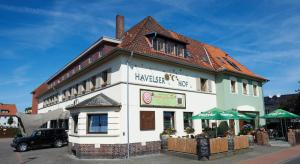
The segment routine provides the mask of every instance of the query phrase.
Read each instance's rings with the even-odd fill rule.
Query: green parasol
[[[281,120],[281,128],[283,136],[284,137],[285,137],[284,134],[283,130],[282,119],[294,118],[300,118],[300,116],[290,112],[286,111],[282,109],[276,109],[276,110],[268,114],[261,116],[260,118],[270,119],[275,118],[281,119],[280,122]]]
[[[244,114],[240,113],[234,109],[229,109],[224,112],[229,113],[230,113],[236,116],[235,117],[234,119],[237,120],[247,120],[254,119]]]
[[[227,120],[234,119],[237,117],[234,114],[225,112],[225,111],[219,108],[215,108],[217,107],[213,108],[205,112],[202,112],[197,115],[193,116],[192,118],[193,120],[197,119],[210,120]],[[216,129],[216,137],[217,135],[217,127]]]
[[[282,109],[276,109],[276,110],[270,113],[260,117],[263,118],[268,119],[271,118],[300,118],[300,116],[290,112],[286,111]]]
[[[225,111],[219,108],[215,108],[217,107],[213,108],[207,111],[203,112],[200,113],[192,117],[193,121],[195,119],[214,120],[227,120],[236,118],[236,116],[234,114],[225,112]]]

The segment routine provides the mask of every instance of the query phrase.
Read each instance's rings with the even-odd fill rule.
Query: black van
[[[38,129],[33,132],[31,136],[25,137],[15,137],[12,142],[11,147],[13,147],[18,151],[23,152],[28,150],[29,149],[44,147],[48,146],[61,147],[68,142],[68,136],[65,130],[63,129]]]

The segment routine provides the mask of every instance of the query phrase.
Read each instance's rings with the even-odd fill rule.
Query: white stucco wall
[[[183,116],[183,112],[193,112],[194,115],[217,106],[216,99],[216,95],[215,78],[214,74],[205,73],[201,71],[190,70],[185,68],[179,68],[175,66],[132,57],[130,60],[129,65],[129,108],[130,142],[139,142],[156,141],[160,140],[160,134],[163,130],[163,111],[171,111],[175,112],[175,128],[177,131],[176,135],[182,136],[187,134],[184,131]],[[127,67],[126,65],[127,57],[123,56],[114,59],[104,65],[99,67],[83,76],[58,89],[59,94],[65,89],[94,75],[108,68],[112,67],[111,82],[111,87],[104,88],[86,95],[76,98],[79,103],[100,93],[103,93],[116,101],[121,103],[121,109],[117,111],[106,108],[104,109],[83,109],[70,111],[72,113],[80,112],[79,116],[78,133],[74,134],[72,133],[73,123],[71,117],[69,120],[69,124],[70,142],[85,144],[94,143],[110,144],[119,143],[127,143],[127,87],[126,83],[127,77]],[[170,108],[160,108],[140,107],[140,89],[148,89],[157,91],[161,91],[183,93],[186,95],[186,109]],[[86,133],[87,113],[96,113],[108,112],[109,121],[114,123],[109,125],[115,130],[109,131],[108,134],[101,134],[87,135]],[[140,111],[155,111],[155,130],[143,131],[140,130]],[[196,83],[196,79],[201,77],[211,81],[212,93],[206,93],[197,91]],[[155,77],[165,77],[165,73],[174,77],[174,80],[165,80],[164,83],[154,82],[150,80],[145,81],[138,79],[136,74]],[[74,102],[74,99],[41,109],[42,103],[39,104],[39,113],[43,113],[60,108],[64,108]],[[195,129],[195,133],[202,133],[201,120],[194,120],[193,125]],[[184,85],[180,85],[177,81],[184,81]],[[60,95],[59,99],[62,99]]]

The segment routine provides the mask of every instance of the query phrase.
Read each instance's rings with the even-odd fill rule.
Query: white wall
[[[139,142],[156,141],[160,140],[160,134],[163,130],[163,111],[175,111],[175,127],[177,131],[177,135],[181,136],[186,135],[183,128],[183,112],[193,112],[194,115],[217,106],[216,102],[215,77],[214,75],[198,71],[178,68],[177,67],[160,63],[133,58],[130,59],[129,80],[129,108],[130,114],[129,118],[130,130],[130,142]],[[115,85],[77,98],[79,103],[91,97],[100,93],[103,93],[109,97],[121,103],[122,107],[118,112],[99,109],[80,109],[78,134],[73,136],[72,132],[72,119],[69,119],[70,135],[70,142],[81,143],[100,143],[104,144],[113,143],[127,143],[127,87],[126,83],[127,77],[127,65],[126,67],[127,56],[116,58],[105,65],[100,67],[80,78],[66,85],[59,89],[60,92],[65,89],[85,79],[112,66],[111,84]],[[168,108],[158,108],[140,107],[140,89],[148,89],[162,91],[181,93],[186,94],[186,109]],[[110,126],[119,126],[117,131],[109,131],[109,134],[90,135],[86,135],[86,115],[90,112],[104,112],[104,111],[108,112],[109,116],[117,118],[110,121],[115,121],[115,125]],[[155,112],[155,130],[149,131],[140,131],[140,111],[145,111],[150,110]],[[164,83],[157,83],[149,81],[141,81],[136,78],[137,72],[141,75],[150,75],[159,77],[163,77],[167,74],[175,75],[177,77],[174,81],[169,80]],[[211,80],[212,84],[212,93],[205,93],[197,91],[196,84],[196,78],[201,77]],[[50,107],[40,109],[38,113],[44,113],[50,110],[54,110],[60,108],[64,108],[73,103],[74,100],[69,100]],[[197,133],[201,133],[202,129],[200,120],[196,120],[192,122]],[[189,85],[183,86],[179,85],[177,79],[180,81],[185,81]],[[79,111],[75,110],[71,112],[79,112]]]
[[[9,127],[18,127],[18,121],[17,117],[13,116],[12,115],[13,120],[13,124],[10,125],[6,122],[8,122],[8,119],[12,116],[0,116],[0,126]]]

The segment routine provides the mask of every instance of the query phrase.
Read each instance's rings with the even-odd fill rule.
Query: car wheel
[[[18,151],[23,152],[27,151],[28,149],[28,144],[26,143],[20,143],[17,148]]]
[[[54,144],[55,145],[53,146],[58,148],[63,146],[63,144],[62,140],[56,140]]]

